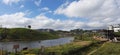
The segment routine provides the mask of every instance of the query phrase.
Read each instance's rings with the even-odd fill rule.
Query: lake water
[[[23,48],[28,47],[29,49],[32,48],[40,48],[41,46],[48,47],[52,46],[61,45],[68,43],[69,43],[74,40],[74,37],[64,37],[66,38],[62,38],[49,40],[36,41],[26,42],[0,42],[0,49],[6,50],[10,52],[14,52],[13,45],[18,44],[19,44],[19,48],[18,51],[22,50]]]

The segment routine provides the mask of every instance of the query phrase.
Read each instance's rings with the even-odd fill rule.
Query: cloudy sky
[[[94,29],[105,28],[109,25],[114,24],[119,24],[120,22],[120,0],[0,0],[0,26],[10,28],[20,27],[24,27],[28,25],[31,25],[33,29],[46,28],[54,29],[59,30],[67,30],[79,28],[86,29]]]

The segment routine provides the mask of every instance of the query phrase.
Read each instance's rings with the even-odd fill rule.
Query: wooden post
[[[2,50],[0,50],[0,55],[2,55]]]
[[[41,46],[41,55],[44,55],[44,50],[45,50],[44,46]]]
[[[3,48],[2,46],[1,55],[3,55]]]

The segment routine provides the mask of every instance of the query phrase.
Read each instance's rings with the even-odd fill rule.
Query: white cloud
[[[95,17],[99,16],[104,17],[109,17],[110,16],[111,17],[119,14],[120,13],[119,9],[116,4],[114,0],[78,0],[80,1],[75,1],[64,7],[62,6],[61,8],[61,6],[54,12],[57,14],[63,14],[69,17]]]
[[[21,5],[20,8],[23,8],[24,6],[25,5]]]
[[[47,7],[45,7],[41,9],[48,11],[50,9]]]
[[[30,20],[29,19],[24,17],[26,15],[24,13],[20,12],[18,13],[13,14],[7,15],[9,14],[1,15],[0,18],[0,24],[4,26],[2,27],[11,27],[9,28],[14,27],[19,27],[23,25],[28,24],[26,23]]]
[[[92,22],[88,23],[88,26],[94,28],[92,27],[100,28],[98,27],[103,27],[103,23],[97,22]]]
[[[88,29],[99,28],[104,28],[102,27],[106,25],[106,27],[109,23],[106,22],[107,20],[112,21],[108,19],[110,19],[111,18],[103,19],[103,21],[98,21],[100,22],[96,21],[90,21],[86,23],[87,22],[82,22],[71,20],[62,20],[58,19],[56,20],[52,18],[46,17],[45,15],[41,14],[35,17],[31,18],[24,17],[28,14],[27,13],[19,12],[20,13],[9,14],[5,14],[0,16],[0,24],[4,27],[12,28],[15,27],[25,27],[27,25],[32,25],[32,29],[47,28],[55,29],[58,30],[56,29],[67,30],[79,28],[84,28],[84,29],[88,28],[86,29],[90,28]],[[111,22],[110,24],[117,23],[119,23],[120,19],[118,17],[117,19]]]
[[[58,20],[60,19],[55,20],[52,18],[47,17],[43,14],[41,14],[35,17],[31,18],[24,17],[28,14],[27,13],[19,12],[20,13],[9,14],[1,15],[0,18],[0,24],[4,27],[12,28],[15,27],[25,27],[27,25],[32,25],[32,27],[33,29],[44,28],[59,29],[63,30],[67,30],[79,28],[90,29],[99,28],[103,28],[110,24],[114,24],[119,23],[120,19],[120,18],[115,19],[107,18],[100,21],[92,21],[92,20],[88,22],[82,22],[71,20]]]
[[[38,10],[40,11],[49,11],[49,8],[48,7],[44,7],[40,9]]]
[[[3,3],[7,5],[11,5],[13,3],[17,3],[21,0],[2,0]]]
[[[26,13],[21,12],[13,14],[9,14],[1,15],[0,18],[0,24],[1,24],[5,27],[10,27],[8,28],[17,27],[24,27],[26,25],[32,25],[33,30],[34,29],[41,28],[46,28],[59,29],[68,30],[78,28],[103,28],[107,26],[108,25],[112,24],[116,24],[120,23],[119,20],[120,22],[120,15],[119,17],[120,11],[120,1],[118,0],[78,0],[80,1],[75,1],[70,3],[68,2],[67,2],[59,7],[58,9],[54,11],[56,15],[57,14],[63,14],[69,17],[85,18],[89,21],[86,22],[82,21],[78,22],[80,21],[68,20],[61,20],[59,19],[55,20],[52,18],[47,17],[44,15],[45,13],[49,12],[53,12],[47,7],[45,7],[40,9],[44,14],[41,14],[35,17],[31,18],[24,17],[27,15],[32,13],[28,11],[24,12]],[[18,2],[10,2],[10,0],[5,0],[9,2],[4,4],[9,4],[16,3]],[[41,0],[38,1],[40,2],[35,2],[38,7],[41,2]],[[21,5],[21,7],[25,7],[23,6]]]
[[[52,12],[48,7],[45,7],[38,9],[41,13],[42,11],[42,14],[52,13]]]
[[[40,4],[42,0],[38,0],[34,2],[36,6],[40,6]]]
[[[120,22],[115,22],[118,21],[118,20],[120,16],[119,13],[120,15],[120,1],[118,0],[80,0],[78,1],[74,1],[68,4],[68,2],[64,4],[63,4],[54,11],[55,14],[62,14],[68,17],[73,17],[82,18],[86,18],[90,21],[88,23],[90,24],[85,24],[89,27],[97,27],[95,28],[101,27],[105,27],[105,25],[111,24],[115,24],[120,23]]]
[[[0,18],[0,24],[4,27],[12,28],[15,27],[25,27],[27,25],[32,25],[32,28],[35,29],[42,28],[46,28],[57,29],[68,30],[76,28],[79,28],[84,26],[84,23],[82,22],[78,22],[70,20],[63,20],[65,21],[59,20],[60,19],[55,20],[51,18],[46,17],[45,15],[41,15],[41,14],[33,18],[28,18],[24,16],[27,14],[20,12],[18,13],[13,14],[9,14],[1,15]]]

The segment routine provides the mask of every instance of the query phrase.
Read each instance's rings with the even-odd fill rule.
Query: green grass
[[[82,50],[81,49],[86,47],[87,46],[91,45],[93,43],[90,41],[83,41],[79,42],[73,42],[68,44],[56,46],[50,47],[45,48],[44,53],[43,51],[44,55],[50,55],[50,53],[55,53],[55,55],[71,55],[75,54],[78,50]],[[26,50],[19,52],[19,55],[29,54],[33,54],[38,55],[36,54],[41,53],[41,49],[28,49],[30,50]],[[13,53],[13,55],[14,55],[14,54]]]
[[[59,38],[59,36],[48,32],[40,32],[35,30],[23,28],[18,28],[6,29],[0,28],[0,33],[3,38],[2,41],[28,41],[39,40],[52,39]]]
[[[106,43],[103,45],[104,46],[99,49],[94,53],[91,55],[120,55],[120,43]]]
[[[81,41],[79,42],[73,42],[69,44],[62,45],[50,47],[45,48],[44,52],[42,52],[46,55],[51,55],[49,54],[54,53],[56,55],[87,55],[87,54],[95,49],[100,47],[103,43],[104,42],[99,42],[85,41]],[[37,49],[32,49],[30,52],[30,50],[26,52],[29,53],[34,54],[32,53],[37,54],[39,52],[40,53],[41,52],[39,48],[39,50]]]
[[[68,44],[58,46],[50,47],[45,49],[45,53],[47,53],[47,55],[49,55],[49,53],[54,52],[55,54],[56,55],[72,55],[76,54],[79,50],[82,50],[82,48],[86,47],[92,44],[92,42],[90,41],[82,41],[80,42],[75,42]]]
[[[92,51],[100,47],[104,42],[99,42],[85,41],[79,41],[77,42],[73,42],[68,44],[56,46],[44,48],[44,50],[43,54],[46,55],[51,55],[53,53],[55,55],[86,55]],[[31,54],[35,54],[36,55],[43,52],[41,52],[41,49],[40,49],[27,49],[29,50],[25,50],[18,53],[20,54],[17,55]],[[11,54],[14,55],[16,54]]]
[[[92,51],[93,51],[101,46],[104,42],[96,41],[94,42],[90,45],[86,47],[85,47],[79,51],[77,51],[79,52],[75,54],[78,55],[87,55]]]

